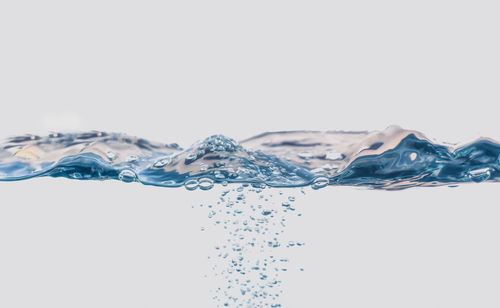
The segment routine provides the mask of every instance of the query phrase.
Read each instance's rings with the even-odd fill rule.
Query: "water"
[[[158,143],[120,133],[91,132],[87,133],[57,133],[42,137],[30,135],[9,138],[0,145],[0,180],[11,181],[47,176],[84,180],[104,180],[113,179],[128,183],[134,182],[165,187],[183,187],[187,190],[208,190],[219,184],[227,187],[217,200],[204,202],[200,207],[206,209],[207,225],[200,227],[201,232],[212,232],[219,241],[208,255],[211,265],[211,272],[206,274],[216,281],[211,290],[216,307],[282,307],[281,296],[284,291],[280,286],[285,272],[308,270],[299,265],[293,265],[293,250],[302,248],[306,243],[287,235],[286,226],[291,217],[301,217],[300,209],[295,209],[294,202],[304,194],[290,189],[279,190],[270,188],[298,188],[308,186],[315,191],[330,185],[360,186],[374,189],[395,190],[419,186],[440,186],[471,182],[498,181],[500,173],[500,144],[490,139],[482,138],[464,145],[443,144],[432,141],[419,132],[391,127],[381,132],[325,132],[303,131],[266,133],[239,142],[222,135],[211,136],[184,149],[175,143]]]
[[[83,180],[97,180],[116,179],[125,182],[138,182],[148,185],[171,187],[185,186],[188,190],[212,188],[214,184],[243,183],[259,187],[294,187],[311,186],[314,190],[330,185],[348,185],[390,190],[421,186],[451,185],[468,182],[498,181],[500,166],[500,144],[488,138],[482,138],[464,145],[452,145],[433,142],[421,133],[402,129],[398,127],[390,127],[382,132],[324,132],[304,131],[265,133],[239,142],[222,135],[211,136],[184,149],[175,143],[163,144],[119,133],[96,132],[67,134],[55,133],[45,137],[28,135],[9,138],[0,145],[0,180],[9,181],[45,176],[60,177]]]
[[[286,231],[287,224],[292,216],[301,216],[301,212],[294,207],[295,196],[291,195],[295,190],[280,191],[256,188],[247,185],[225,189],[215,203],[200,204],[200,207],[205,208],[209,223],[201,228],[201,232],[211,232],[210,237],[219,239],[208,257],[211,265],[211,272],[207,274],[213,282],[211,291],[217,307],[282,307],[280,298],[284,291],[282,287],[282,274],[289,271],[302,272],[304,269],[294,264],[290,260],[295,250],[303,247],[305,243],[289,236]]]

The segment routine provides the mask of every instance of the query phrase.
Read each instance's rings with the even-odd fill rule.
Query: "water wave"
[[[120,133],[91,132],[83,133],[56,133],[45,136],[26,135],[9,138],[0,145],[0,180],[7,181],[21,180],[43,176],[62,177],[84,180],[103,180],[112,179],[168,187],[184,186],[188,189],[210,189],[214,184],[243,183],[261,187],[298,187],[310,185],[315,189],[331,185],[346,185],[385,189],[400,189],[417,186],[432,186],[447,185],[467,182],[498,181],[500,173],[500,143],[487,138],[482,138],[464,145],[454,146],[433,142],[417,131],[404,130],[398,127],[390,127],[385,130],[372,132],[316,131],[292,131],[265,133],[239,142],[223,135],[211,136],[184,149],[175,143],[158,143]]]

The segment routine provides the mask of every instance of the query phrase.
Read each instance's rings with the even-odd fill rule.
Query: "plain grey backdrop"
[[[63,130],[99,130],[124,132],[154,140],[184,145],[218,132],[239,140],[265,131],[301,129],[381,130],[393,124],[422,131],[429,137],[452,142],[465,142],[482,135],[500,139],[498,127],[500,67],[499,19],[500,7],[496,1],[112,1],[0,1],[0,137]],[[14,183],[0,183],[0,307],[212,307],[206,271],[207,242],[198,229],[207,218],[190,208],[192,203],[216,198],[219,191],[187,192],[181,189],[162,189],[115,182],[77,182],[60,179],[40,179]],[[299,275],[289,274],[285,282],[284,307],[499,307],[500,278],[498,239],[500,235],[497,184],[474,184],[454,188],[414,189],[398,192],[378,192],[347,188],[331,188],[309,193],[297,203],[305,215],[289,227],[308,243],[297,258],[307,270]]]

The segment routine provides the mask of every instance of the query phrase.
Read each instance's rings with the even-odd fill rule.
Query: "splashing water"
[[[434,186],[468,182],[498,181],[500,166],[500,144],[490,139],[483,138],[462,146],[451,146],[432,142],[419,132],[405,130],[394,126],[380,132],[324,132],[304,131],[265,133],[238,143],[233,139],[220,135],[211,136],[184,149],[175,144],[161,144],[123,134],[98,132],[71,134],[54,134],[44,137],[29,135],[10,138],[0,145],[0,180],[11,181],[43,176],[62,177],[84,180],[95,179],[116,179],[126,182],[140,182],[144,184],[169,187],[185,186],[188,190],[212,188],[214,184],[241,183],[251,184],[257,187],[298,187],[310,185],[314,190],[330,185],[347,185],[386,189],[400,189],[417,186]]]

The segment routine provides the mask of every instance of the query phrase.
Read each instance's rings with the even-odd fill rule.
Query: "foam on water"
[[[90,132],[86,133],[55,133],[44,137],[28,135],[9,138],[0,145],[0,180],[11,181],[43,176],[62,177],[84,180],[96,180],[115,179],[125,182],[140,182],[144,184],[169,187],[185,186],[187,190],[210,189],[214,184],[245,183],[256,186],[287,187],[310,186],[317,189],[330,185],[347,185],[386,189],[400,189],[417,186],[435,186],[469,182],[498,181],[500,166],[500,144],[488,138],[482,138],[462,146],[451,146],[432,142],[419,132],[406,130],[395,126],[380,132],[301,131],[266,133],[239,142],[222,135],[211,136],[184,149],[175,143],[163,144],[119,133]]]

